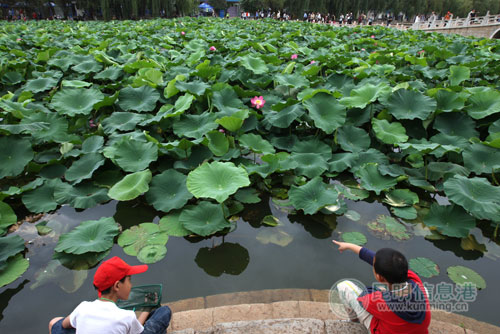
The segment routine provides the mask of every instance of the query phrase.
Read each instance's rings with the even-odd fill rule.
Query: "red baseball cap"
[[[95,274],[93,283],[97,288],[100,296],[101,292],[111,287],[115,282],[120,280],[127,276],[142,273],[148,270],[148,265],[144,265],[130,266],[124,261],[120,258],[116,256],[112,258],[103,262],[98,268]]]

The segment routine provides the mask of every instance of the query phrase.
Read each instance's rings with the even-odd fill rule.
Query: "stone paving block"
[[[191,328],[195,330],[203,330],[210,329],[213,325],[213,309],[202,309],[198,310],[193,310],[181,312],[173,313],[171,326],[173,331],[183,330],[186,329]]]
[[[467,329],[467,333],[471,333],[473,331],[480,334],[500,334],[500,327],[495,326],[491,324],[483,322],[458,314],[442,311],[432,310],[432,321],[436,320],[458,325],[466,329]]]
[[[307,301],[299,301],[299,310],[301,318],[311,318],[325,320],[340,320],[339,317],[332,312],[328,303],[315,302]]]
[[[314,319],[271,319],[269,320],[264,320],[258,321],[225,323],[217,325],[214,334],[263,334],[261,333],[270,334],[325,334],[324,323],[323,321]]]
[[[197,309],[201,309],[205,308],[205,299],[202,297],[198,297],[196,298],[191,298],[168,303],[164,304],[167,305],[171,308],[172,312],[179,312]]]
[[[368,330],[361,324],[359,323],[348,322],[344,322],[336,320],[325,320],[325,324],[326,334],[343,334],[347,333],[352,334],[369,334]]]
[[[431,320],[431,323],[429,327],[429,334],[463,334],[467,332],[463,328],[456,325],[435,320]]]
[[[310,289],[311,301],[320,302],[329,302],[329,290],[324,290]]]
[[[283,301],[288,301],[292,300],[301,301],[310,301],[311,299],[309,289],[281,289],[277,290],[271,290],[272,302]]]
[[[222,294],[214,295],[205,297],[206,303],[207,308],[213,307],[217,307],[230,305],[234,305],[256,303],[268,303],[272,302],[271,290],[261,290],[259,291],[241,292]]]
[[[276,319],[289,318],[296,318],[300,317],[299,302],[297,301],[283,301],[281,302],[275,302],[271,304],[272,308],[272,318]]]
[[[271,319],[273,314],[272,311],[272,306],[269,304],[245,304],[241,305],[225,306],[213,308],[213,323],[215,324],[228,322],[243,321],[259,320],[264,319]]]

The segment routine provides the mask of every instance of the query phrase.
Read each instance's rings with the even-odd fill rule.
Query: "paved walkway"
[[[264,333],[277,334],[286,333],[290,334],[299,333],[331,334],[340,333],[367,333],[362,325],[350,323],[340,322],[338,317],[331,311],[328,301],[328,290],[298,289],[285,289],[281,290],[267,290],[222,294],[204,297],[194,298],[168,303],[174,313],[168,333],[183,334],[223,334]],[[433,311],[430,334],[500,334],[500,328],[468,317],[441,311]]]

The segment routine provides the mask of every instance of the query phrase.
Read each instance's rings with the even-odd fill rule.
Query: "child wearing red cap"
[[[68,334],[72,333],[83,334],[94,334],[98,333],[115,334],[164,334],[169,324],[172,312],[168,306],[163,306],[151,312],[142,312],[137,319],[135,312],[118,308],[115,303],[118,299],[127,300],[132,287],[130,276],[144,272],[148,269],[147,265],[130,266],[118,257],[113,257],[100,265],[94,276],[94,285],[98,292],[98,299],[91,302],[85,301],[79,304],[71,314],[65,318],[59,317],[52,319],[49,324],[49,334]]]

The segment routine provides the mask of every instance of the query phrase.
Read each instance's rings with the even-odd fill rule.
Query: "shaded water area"
[[[446,273],[446,268],[453,265],[464,265],[473,269],[483,276],[488,285],[486,289],[479,291],[475,302],[468,303],[468,311],[461,314],[499,326],[497,307],[500,291],[494,287],[500,275],[500,267],[497,260],[500,256],[500,246],[482,235],[492,235],[491,229],[475,228],[472,232],[478,242],[486,246],[487,252],[465,251],[460,246],[460,239],[430,241],[424,238],[425,230],[417,225],[406,224],[413,237],[406,241],[384,240],[370,233],[366,225],[382,214],[391,215],[387,207],[376,201],[347,202],[348,208],[359,213],[361,219],[354,221],[345,216],[319,214],[312,216],[288,213],[291,209],[279,205],[268,197],[257,204],[247,206],[238,219],[236,230],[224,236],[208,238],[182,238],[170,237],[167,246],[168,252],[164,259],[152,265],[146,273],[133,277],[133,285],[163,283],[163,302],[222,293],[268,289],[296,288],[328,289],[338,280],[344,278],[357,278],[367,285],[374,281],[371,268],[351,253],[340,254],[330,239],[339,239],[342,232],[359,231],[367,236],[368,242],[365,246],[375,250],[382,247],[390,247],[400,250],[409,258],[428,257],[438,264],[441,272],[439,276],[423,280],[429,283],[451,282]],[[45,332],[48,321],[55,316],[65,316],[83,300],[92,300],[97,297],[91,282],[96,268],[86,271],[71,271],[53,262],[47,267],[52,257],[58,237],[53,233],[42,237],[38,235],[34,224],[24,223],[16,233],[29,242],[26,256],[30,261],[30,267],[24,275],[9,285],[0,289],[0,332],[26,334]],[[124,229],[141,222],[158,222],[159,218],[149,206],[143,206],[138,202],[123,202],[119,204],[113,202],[77,213],[73,208],[65,207],[43,218],[59,233],[66,232],[83,221],[113,216]],[[114,245],[109,256],[119,255],[131,264],[139,264],[138,260],[125,254],[120,246]],[[263,226],[260,221],[267,215],[273,215],[280,220],[280,225],[275,227]]]

